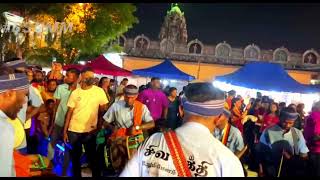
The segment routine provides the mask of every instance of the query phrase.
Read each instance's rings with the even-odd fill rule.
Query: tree
[[[20,14],[23,14],[27,22],[30,18],[34,21],[47,25],[54,26],[54,21],[64,21],[67,25],[72,23],[72,31],[60,34],[57,32],[51,32],[47,29],[36,37],[33,32],[26,34],[26,39],[24,45],[25,50],[24,55],[27,60],[34,62],[38,60],[44,61],[49,63],[53,56],[57,58],[62,58],[62,62],[68,64],[84,58],[92,58],[106,51],[111,48],[108,44],[124,33],[136,23],[138,23],[137,18],[132,14],[137,10],[134,5],[127,3],[67,3],[63,4],[34,4],[30,5],[22,4],[1,6],[0,10],[1,12],[11,10],[19,10]],[[115,47],[112,49],[119,49],[119,47]]]
[[[72,38],[66,38],[65,46],[69,46],[75,48],[76,50],[80,50],[79,59],[94,57],[106,51],[110,47],[106,46],[107,43],[115,39],[132,27],[133,24],[138,22],[137,18],[133,14],[136,10],[135,6],[130,4],[116,3],[92,4],[92,9],[94,9],[96,13],[95,12],[94,16],[88,15],[85,19],[86,32],[71,34]],[[73,13],[72,12],[68,14],[77,14],[77,12]],[[79,13],[79,17],[83,14]],[[68,22],[68,18],[64,20]],[[76,11],[76,8],[72,9]]]

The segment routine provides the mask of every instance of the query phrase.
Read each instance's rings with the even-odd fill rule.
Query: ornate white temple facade
[[[254,60],[281,63],[287,70],[309,71],[312,75],[312,79],[319,79],[318,76],[320,68],[320,56],[317,50],[311,48],[302,53],[290,52],[285,46],[270,50],[263,49],[258,45],[253,42],[248,43],[247,47],[234,47],[229,43],[225,41],[218,44],[206,44],[202,43],[201,39],[193,39],[189,40],[187,34],[187,26],[184,14],[180,9],[176,3],[170,9],[165,17],[162,27],[160,27],[159,40],[151,40],[146,35],[142,34],[135,37],[129,37],[121,36],[118,41],[119,44],[124,47],[124,52],[131,57],[154,59],[161,59],[168,58],[177,61],[186,62],[190,62],[225,65],[240,66],[244,64],[248,61]]]

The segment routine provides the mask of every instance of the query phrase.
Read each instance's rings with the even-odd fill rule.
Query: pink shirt
[[[319,153],[320,153],[320,141],[315,142],[312,140],[315,135],[320,135],[320,112],[312,112],[308,118],[306,118],[306,120],[304,130],[304,136],[306,140],[307,145],[310,151],[310,152]]]
[[[162,113],[165,108],[168,108],[169,104],[169,102],[165,94],[160,90],[158,90],[146,89],[140,93],[137,99],[139,101],[146,105],[148,108],[154,121],[156,121],[161,118]]]

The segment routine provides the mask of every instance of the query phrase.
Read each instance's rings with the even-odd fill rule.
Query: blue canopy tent
[[[166,59],[163,62],[158,65],[149,68],[133,70],[132,72],[135,76],[136,75],[147,77],[156,77],[170,79],[183,80],[190,81],[194,79],[195,79],[195,77],[185,73],[178,69],[170,60]]]
[[[267,91],[289,92],[292,93],[312,93],[316,92],[315,88],[312,88],[308,85],[301,84],[292,78],[284,69],[280,64],[275,63],[261,62],[255,61],[248,63],[244,66],[238,70],[230,74],[222,76],[218,76],[215,80],[237,86],[253,89],[257,89]]]
[[[313,89],[314,91],[319,92],[320,92],[320,84],[317,84],[313,85],[307,85],[308,87]]]

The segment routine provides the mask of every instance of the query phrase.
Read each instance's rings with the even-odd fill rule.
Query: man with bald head
[[[85,149],[89,162],[92,171],[93,177],[97,177],[99,172],[97,170],[97,164],[94,162],[96,150],[96,133],[102,126],[102,114],[104,111],[108,102],[105,92],[101,88],[94,85],[95,82],[94,73],[91,68],[85,68],[81,73],[80,87],[74,90],[71,94],[67,103],[68,109],[64,126],[63,134],[65,143],[70,142],[72,148],[71,153],[73,173],[73,176],[77,177],[81,177],[81,170],[80,159],[82,152],[82,145],[84,145]]]

